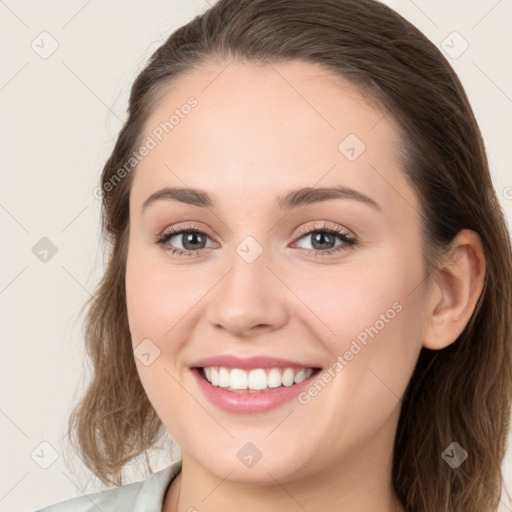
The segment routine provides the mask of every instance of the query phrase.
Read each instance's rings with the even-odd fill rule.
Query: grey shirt
[[[34,512],[121,512],[161,512],[166,491],[168,487],[181,470],[182,460],[151,475],[144,480],[72,498],[46,507]]]

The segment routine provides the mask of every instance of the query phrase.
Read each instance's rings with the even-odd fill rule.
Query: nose
[[[206,311],[207,319],[215,329],[223,329],[230,334],[239,338],[249,338],[281,328],[286,323],[288,316],[286,298],[289,292],[281,280],[276,275],[280,273],[271,267],[270,258],[266,257],[265,251],[252,262],[233,250],[230,268],[212,292],[212,297]]]

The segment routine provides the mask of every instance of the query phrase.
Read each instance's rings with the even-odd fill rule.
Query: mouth
[[[322,368],[298,361],[266,356],[239,357],[232,354],[225,354],[205,358],[195,361],[189,367],[199,390],[213,405],[227,412],[234,414],[258,414],[268,412],[294,400],[316,379]]]
[[[191,372],[195,379],[197,386],[206,398],[215,406],[229,413],[239,415],[251,415],[265,413],[291,402],[296,399],[309,386],[313,383],[321,369],[316,367],[286,367],[260,368],[246,369],[208,366],[204,367],[192,367]]]
[[[207,367],[193,367],[192,369],[199,373],[200,377],[212,386],[222,388],[227,391],[238,393],[255,393],[270,392],[275,389],[292,387],[299,384],[311,378],[320,372],[322,368],[314,367],[290,367],[256,368],[252,369],[232,368],[220,366],[209,366]]]

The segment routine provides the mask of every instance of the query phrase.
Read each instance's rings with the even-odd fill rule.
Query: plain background
[[[175,29],[210,7],[206,0],[96,1],[24,1],[0,0],[0,126],[2,187],[0,193],[0,214],[3,263],[0,268],[0,310],[2,315],[0,425],[1,431],[0,512],[25,512],[71,497],[103,488],[66,446],[66,423],[72,407],[87,384],[79,310],[99,280],[104,264],[100,234],[100,202],[92,194],[126,114],[129,88],[150,55]],[[512,4],[509,0],[466,1],[387,0],[388,4],[422,30],[435,44],[452,52],[447,57],[462,80],[485,138],[494,184],[510,222],[512,215],[512,136],[512,76],[509,60],[512,49]],[[42,263],[32,249],[45,236],[52,242],[57,252]],[[152,452],[153,470],[157,471],[174,461],[166,452]],[[512,452],[510,447],[504,469],[507,486],[512,494]],[[130,479],[139,480],[145,477],[134,464]],[[512,504],[504,496],[500,511],[512,511]],[[39,54],[50,51],[54,40],[59,48],[45,59]]]

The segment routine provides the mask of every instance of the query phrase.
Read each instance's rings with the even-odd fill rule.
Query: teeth
[[[220,368],[218,374],[218,383],[219,387],[223,387],[223,388],[231,386],[230,385],[230,375],[227,369],[225,368]]]
[[[281,373],[279,369],[275,368],[274,368],[269,371],[269,372],[267,376],[267,383],[269,388],[273,388],[280,387],[282,384],[281,377]]]
[[[295,375],[294,379],[294,383],[296,384],[299,383],[303,381],[307,378],[306,376],[306,372],[305,370],[301,370]]]
[[[211,378],[211,382],[214,386],[218,386],[219,384],[219,373],[215,368],[211,368],[210,376]]]
[[[283,373],[282,378],[282,384],[287,387],[293,385],[294,381],[294,373],[292,368],[286,368]]]
[[[233,389],[238,389],[243,390],[248,388],[248,377],[246,372],[242,370],[238,369],[232,369],[230,375],[230,387]]]
[[[203,374],[208,382],[215,386],[221,387],[233,391],[246,390],[255,392],[275,388],[282,386],[288,387],[302,382],[308,378],[313,374],[314,369],[294,368],[286,368],[283,370],[279,368],[265,369],[255,369],[248,371],[240,369],[228,369],[224,367],[207,367],[202,369]]]
[[[250,372],[249,375],[247,387],[253,390],[262,390],[268,387],[267,384],[267,379],[266,372],[262,369],[255,369]],[[242,372],[245,373],[247,372]]]

